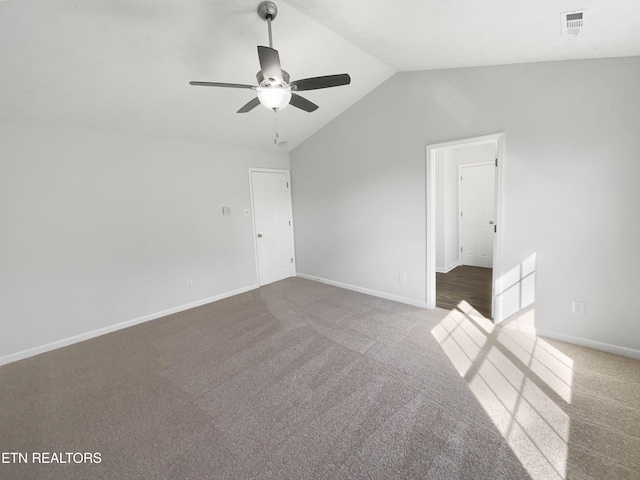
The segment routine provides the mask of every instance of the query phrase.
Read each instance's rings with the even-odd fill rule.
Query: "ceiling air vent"
[[[578,35],[584,31],[584,24],[585,10],[581,11],[565,12],[561,14],[562,32],[563,35]]]

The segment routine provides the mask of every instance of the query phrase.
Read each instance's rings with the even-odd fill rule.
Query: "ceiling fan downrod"
[[[273,48],[271,22],[276,19],[277,13],[277,7],[274,2],[268,1],[264,1],[259,4],[258,9],[258,14],[263,20],[267,21],[268,27],[269,44],[269,48]]]

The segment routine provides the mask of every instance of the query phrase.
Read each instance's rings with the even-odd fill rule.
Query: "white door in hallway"
[[[251,169],[250,174],[254,227],[257,256],[258,277],[259,285],[264,285],[293,276],[295,271],[294,260],[292,215],[289,172],[285,171]]]
[[[461,248],[460,257],[461,264],[491,268],[493,264],[494,216],[495,208],[494,202],[495,187],[495,163],[460,165],[459,189],[460,195],[460,244]]]

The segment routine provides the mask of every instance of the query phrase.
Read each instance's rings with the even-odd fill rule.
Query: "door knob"
[[[489,224],[493,225],[494,223],[495,222],[491,220],[490,222],[489,220]]]
[[[263,235],[259,233],[257,236],[259,238],[263,237],[261,236]]]

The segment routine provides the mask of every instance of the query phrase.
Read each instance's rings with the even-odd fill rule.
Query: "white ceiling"
[[[630,56],[640,55],[640,1],[636,0],[397,0],[390,2],[375,0],[287,0],[290,4],[391,67],[396,71],[423,70],[573,59]],[[561,36],[560,13],[585,9],[585,29],[579,36]]]
[[[254,91],[188,86],[190,80],[254,84],[259,67],[256,45],[268,45],[267,24],[256,14],[258,0],[0,0],[0,116],[31,118],[111,129],[267,148],[290,150],[398,71],[417,70],[568,59],[640,55],[640,0],[399,0],[392,2],[377,0],[276,0],[278,15],[273,24],[273,43],[292,79],[349,72],[353,80],[350,85],[301,94],[321,107],[311,114],[289,106],[278,114],[279,139],[288,143],[282,148],[273,144],[273,112],[261,107],[243,115],[234,112],[253,97]],[[587,8],[585,32],[576,37],[560,36],[560,12]]]

